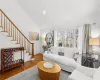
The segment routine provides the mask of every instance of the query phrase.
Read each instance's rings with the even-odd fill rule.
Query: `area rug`
[[[37,66],[35,66],[33,67],[28,69],[22,72],[15,75],[11,77],[6,79],[7,80],[40,80],[38,71]],[[68,80],[68,76],[71,74],[65,71],[61,70],[60,76],[60,80]]]

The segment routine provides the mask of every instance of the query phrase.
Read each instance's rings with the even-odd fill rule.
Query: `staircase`
[[[0,26],[1,32],[4,36],[8,37],[6,38],[12,42],[12,43],[21,47],[24,47],[25,51],[24,49],[25,52],[24,56],[25,54],[25,56],[24,60],[25,58],[25,62],[31,60],[34,56],[34,43],[30,42],[25,36],[18,28],[9,18],[0,8]]]

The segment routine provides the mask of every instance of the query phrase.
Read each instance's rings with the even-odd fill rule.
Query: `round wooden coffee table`
[[[41,80],[59,80],[60,73],[61,69],[59,65],[55,63],[53,63],[53,68],[44,68],[43,64],[47,61],[40,61],[37,65],[39,71],[39,75]]]

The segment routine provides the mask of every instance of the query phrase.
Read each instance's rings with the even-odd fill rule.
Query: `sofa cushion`
[[[56,54],[43,54],[43,57],[45,57],[54,61],[60,56]]]
[[[100,80],[100,66],[95,72],[93,76],[93,80]]]
[[[64,48],[64,54],[67,58],[68,57],[72,58],[75,52],[75,49],[73,48]]]
[[[76,70],[74,70],[70,76],[68,78],[72,80],[94,80],[92,78],[87,76],[83,73],[80,72]]]
[[[56,59],[57,62],[68,66],[75,67],[77,66],[77,64],[74,59],[68,57],[62,56],[58,56]]]
[[[93,76],[96,70],[95,68],[91,68],[80,65],[78,65],[76,69],[77,70],[82,73],[83,73],[88,76],[92,78],[93,78]]]
[[[71,48],[61,47],[52,47],[53,52],[52,50],[53,54],[59,54],[57,53],[61,51],[64,52],[64,56],[69,57],[73,57],[74,52],[75,54],[76,49],[75,48]]]

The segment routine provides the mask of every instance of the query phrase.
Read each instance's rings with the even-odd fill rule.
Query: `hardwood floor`
[[[0,74],[0,80],[5,80],[5,79],[10,77],[25,70],[36,65],[38,62],[43,60],[43,55],[42,54],[38,54],[34,56],[35,60],[31,61],[25,62],[24,66],[15,68],[11,70],[4,72],[6,73]]]

